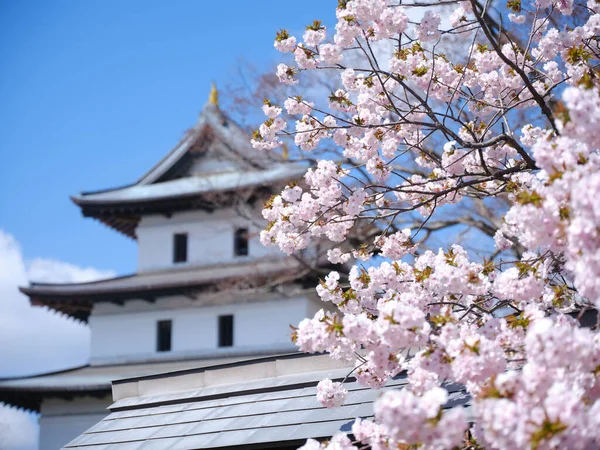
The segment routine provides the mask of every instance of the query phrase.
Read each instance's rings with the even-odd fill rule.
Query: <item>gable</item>
[[[239,157],[236,153],[231,151],[225,143],[217,137],[212,127],[206,126],[201,130],[187,149],[171,167],[161,176],[155,182],[159,183],[171,180],[193,176],[232,172],[242,172],[250,170],[255,170],[257,167]]]
[[[265,151],[253,149],[250,143],[250,136],[238,125],[223,114],[217,105],[209,103],[204,107],[196,124],[180,142],[177,146],[173,149],[135,184],[146,185],[191,176],[215,174],[236,171],[244,172],[248,171],[263,170],[271,166],[272,155]]]

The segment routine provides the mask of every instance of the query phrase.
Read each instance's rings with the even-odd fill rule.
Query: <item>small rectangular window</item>
[[[162,320],[157,322],[157,352],[167,352],[171,350],[172,320]]]
[[[219,347],[229,347],[233,346],[233,315],[227,315],[223,316],[219,316],[218,321],[219,343]]]
[[[248,229],[244,228],[240,228],[235,231],[234,240],[234,252],[235,256],[247,256],[249,248],[248,247]]]
[[[173,247],[173,263],[187,262],[187,249],[188,241],[187,237],[188,237],[186,233],[178,233],[174,234]]]

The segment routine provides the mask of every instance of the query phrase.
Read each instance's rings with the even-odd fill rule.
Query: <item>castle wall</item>
[[[231,208],[215,210],[211,213],[203,211],[193,211],[178,213],[169,218],[161,215],[144,216],[136,230],[138,243],[138,271],[162,269],[175,266],[182,267],[193,265],[209,265],[251,260],[267,257],[280,258],[285,256],[275,247],[268,248],[261,245],[259,238],[259,233],[265,224],[263,219],[258,216],[258,211],[254,212],[260,226],[254,225]],[[188,233],[188,261],[183,263],[173,263],[173,237],[174,233]],[[247,256],[234,256],[234,235],[237,228],[245,228],[249,230],[249,251]]]
[[[296,297],[244,303],[202,306],[202,298],[193,300],[179,296],[163,298],[152,304],[142,301],[129,301],[123,306],[111,304],[98,304],[89,319],[92,337],[91,352],[91,363],[100,363],[163,358],[169,358],[175,355],[216,357],[235,354],[296,351],[290,340],[290,324],[295,326],[303,319],[314,314],[315,310],[322,306],[307,297]],[[233,347],[218,347],[218,316],[234,315]],[[157,322],[161,320],[172,320],[172,350],[168,352],[157,352]]]
[[[39,450],[56,450],[62,447],[107,416],[109,412],[106,408],[112,403],[112,399],[110,395],[102,399],[90,397],[78,397],[72,400],[65,400],[53,398],[43,400],[41,407],[41,416],[39,420],[40,429],[39,440]]]

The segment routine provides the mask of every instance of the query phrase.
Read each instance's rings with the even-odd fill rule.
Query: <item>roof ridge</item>
[[[191,128],[187,129],[184,133],[184,135],[172,149],[166,154],[135,182],[131,185],[147,184],[142,182],[154,172],[178,150],[182,148],[187,141],[194,141],[201,133],[206,126],[206,121],[202,118]],[[173,163],[176,163],[181,157],[180,157]],[[185,152],[181,153],[185,155]]]
[[[35,287],[48,286],[52,287],[56,286],[89,285],[120,279],[130,278],[136,276],[138,272],[130,274],[112,277],[102,278],[90,281],[78,282],[57,283],[49,282],[40,282],[30,281],[30,287]],[[21,286],[19,289],[21,290]]]
[[[37,378],[42,377],[56,375],[82,369],[87,367],[91,367],[89,363],[83,365],[77,366],[71,368],[54,371],[39,373],[40,374],[22,376],[0,377],[0,382],[16,380],[29,379]]]

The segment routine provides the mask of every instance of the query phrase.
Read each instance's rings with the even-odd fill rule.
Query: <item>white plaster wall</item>
[[[71,401],[56,399],[45,399],[42,403],[41,407],[39,443],[39,450],[58,450],[104,418],[109,413],[106,409],[111,403],[111,399],[109,395],[106,398],[100,399],[90,397],[78,398]]]
[[[194,211],[178,213],[169,218],[161,215],[144,216],[140,222],[136,231],[138,244],[138,271],[162,269],[175,266],[182,267],[191,265],[224,263],[236,261],[251,260],[267,256],[280,258],[284,255],[277,249],[273,247],[267,248],[260,243],[259,236],[262,227],[254,227],[249,220],[242,217],[231,208],[215,210],[211,213],[203,211]],[[173,237],[174,233],[188,233],[188,262],[173,264]],[[249,228],[250,235],[248,256],[234,256],[234,233],[237,228]]]
[[[193,163],[189,170],[189,174],[212,174],[220,172],[228,172],[240,169],[234,163],[222,157],[212,156],[205,155],[205,156],[198,159]]]
[[[296,325],[307,316],[313,314],[315,307],[307,297],[292,298],[266,301],[215,306],[190,306],[194,303],[188,299],[164,298],[144,308],[142,302],[128,302],[122,307],[107,307],[104,311],[95,309],[89,320],[91,331],[91,362],[130,359],[144,359],[156,357],[183,354],[238,351],[250,353],[264,351],[270,348],[291,348],[289,324]],[[234,315],[234,347],[218,348],[218,315]],[[156,352],[156,326],[158,320],[172,320],[172,352]]]

